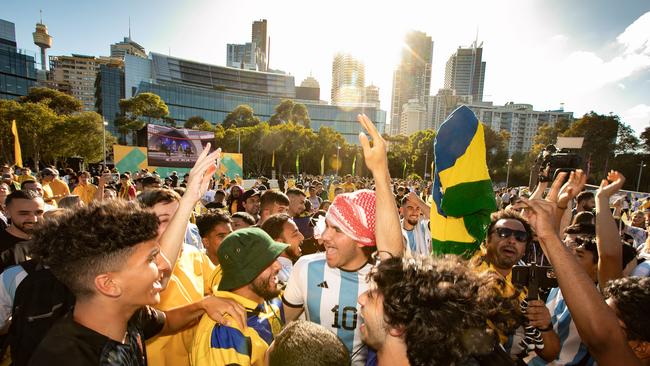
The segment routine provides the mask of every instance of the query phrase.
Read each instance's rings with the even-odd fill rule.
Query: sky
[[[247,0],[233,1],[199,0],[138,0],[86,1],[3,0],[0,18],[16,23],[17,47],[37,52],[31,34],[42,10],[43,20],[54,39],[48,55],[68,55],[72,53],[100,56],[109,54],[109,45],[128,35],[130,17],[132,39],[151,51],[211,64],[226,65],[226,44],[250,42],[252,20],[267,19],[271,43],[270,68],[286,71],[295,77],[297,85],[310,74],[320,82],[322,99],[329,100],[333,56],[338,52],[348,52],[365,62],[367,84],[372,83],[380,88],[381,107],[389,114],[393,71],[398,63],[405,33],[410,30],[420,30],[431,36],[434,42],[431,93],[435,94],[443,85],[445,63],[456,48],[469,46],[476,39],[483,43],[483,61],[487,62],[483,100],[502,105],[509,101],[532,104],[536,110],[553,110],[561,107],[579,117],[591,111],[603,114],[616,114],[639,133],[650,125],[650,0],[498,0],[488,1],[460,0],[452,1],[410,0],[387,1],[347,0],[310,1],[298,0]]]

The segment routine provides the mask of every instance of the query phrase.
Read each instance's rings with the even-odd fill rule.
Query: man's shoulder
[[[295,267],[304,266],[308,265],[310,263],[320,261],[326,261],[325,253],[323,252],[318,252],[320,253],[308,254],[310,255],[301,256],[295,264]]]
[[[29,365],[59,364],[72,365],[98,364],[101,356],[101,351],[108,340],[109,339],[102,335],[75,323],[70,317],[66,316],[55,323],[43,340],[39,345],[30,360]]]

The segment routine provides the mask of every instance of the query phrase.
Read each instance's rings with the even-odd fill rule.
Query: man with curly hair
[[[147,359],[143,341],[154,336],[174,334],[197,322],[204,312],[222,321],[224,311],[235,312],[228,301],[211,296],[190,304],[163,312],[150,307],[159,303],[164,273],[169,273],[171,269],[158,244],[158,220],[155,213],[144,210],[135,203],[118,200],[114,200],[104,203],[97,203],[68,213],[55,220],[51,220],[34,233],[35,252],[76,298],[73,311],[55,323],[29,360],[29,365],[82,365],[115,363],[133,365],[147,365]]]
[[[625,277],[609,282],[604,291],[606,301],[609,306],[616,314],[627,338],[629,347],[633,350],[637,358],[645,361],[646,365],[650,363],[650,319],[647,315],[647,312],[650,307],[650,278],[632,277]]]
[[[448,365],[471,364],[490,354],[490,359],[500,358],[508,364],[509,358],[501,348],[495,348],[501,352],[492,354],[499,339],[496,331],[487,325],[489,320],[495,328],[506,332],[511,331],[519,324],[511,314],[517,314],[519,304],[516,298],[502,296],[498,287],[498,277],[492,273],[477,273],[470,270],[465,262],[454,256],[440,257],[417,256],[416,258],[396,258],[383,261],[372,274],[372,286],[358,298],[361,309],[361,337],[365,343],[377,350],[378,365]]]

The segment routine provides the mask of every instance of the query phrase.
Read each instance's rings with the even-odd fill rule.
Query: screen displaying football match
[[[214,143],[214,133],[206,131],[199,131],[187,129],[178,129],[165,126],[149,124],[147,127],[148,139],[147,147],[148,153],[148,166],[166,167],[191,168],[207,143]],[[211,150],[216,149],[213,145]]]

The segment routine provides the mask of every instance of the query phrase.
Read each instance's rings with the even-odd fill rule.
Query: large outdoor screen
[[[207,143],[212,142],[213,144],[211,150],[215,150],[213,132],[199,131],[187,129],[178,129],[165,126],[149,124],[147,127],[148,139],[147,147],[148,153],[148,166],[191,168],[194,164],[198,156],[203,150]]]

